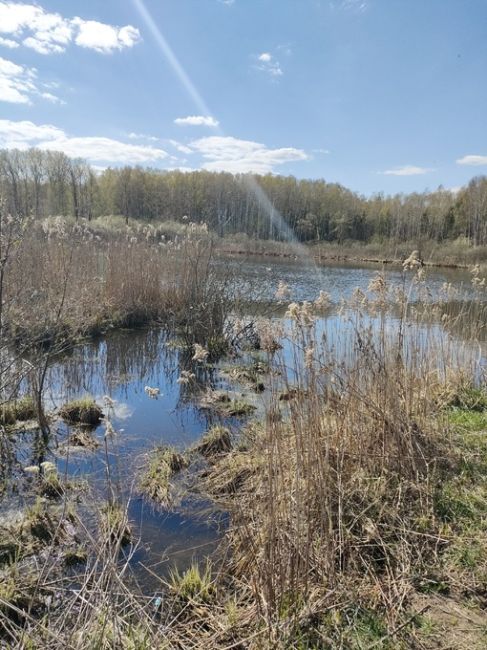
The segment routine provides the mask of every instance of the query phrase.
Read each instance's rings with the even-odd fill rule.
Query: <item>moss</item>
[[[229,452],[232,448],[230,431],[224,427],[217,425],[208,430],[208,431],[202,438],[200,442],[196,445],[195,450],[199,453],[207,458],[210,458],[216,455]]]
[[[85,397],[65,404],[59,411],[59,413],[63,420],[70,424],[81,424],[93,426],[98,425],[103,416],[103,412],[100,406],[90,397]]]
[[[139,484],[140,488],[148,497],[165,506],[169,505],[170,499],[170,483],[171,479],[175,474],[188,466],[188,461],[184,456],[171,447],[160,447],[153,450],[150,454],[148,460],[148,467],[142,475]]]

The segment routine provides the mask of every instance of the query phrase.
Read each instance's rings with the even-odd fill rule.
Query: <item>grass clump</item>
[[[92,434],[91,432],[85,429],[81,428],[70,432],[68,440],[69,445],[75,447],[81,447],[90,450],[94,450],[98,448],[100,443],[98,441]]]
[[[142,492],[159,504],[168,507],[171,501],[170,495],[171,479],[174,475],[188,466],[188,462],[186,458],[172,447],[160,447],[153,450],[148,457],[148,464],[147,468],[143,473],[139,482],[139,486]]]
[[[227,393],[223,391],[208,391],[203,397],[200,402],[200,406],[205,409],[212,410],[225,417],[241,417],[250,415],[256,410],[255,406],[241,399],[233,398]]]
[[[132,532],[131,527],[127,519],[127,514],[123,507],[116,503],[109,503],[102,509],[100,525],[102,535],[105,541],[110,544],[113,543],[122,546],[129,544],[132,540]]]
[[[176,568],[171,571],[170,576],[169,585],[172,591],[182,600],[186,602],[207,603],[211,601],[215,594],[215,590],[213,581],[211,564],[208,561],[202,569],[197,563],[193,562],[187,570],[181,572]]]
[[[11,400],[0,405],[0,424],[7,425],[12,425],[19,421],[25,421],[33,419],[36,417],[36,410],[33,398],[29,396],[25,396],[17,400]]]
[[[62,406],[59,412],[60,415],[63,420],[70,424],[80,424],[84,425],[95,426],[99,424],[103,416],[103,411],[93,398],[87,396],[83,398],[71,401]]]
[[[211,458],[218,455],[230,452],[232,448],[231,437],[230,431],[225,427],[216,424],[215,426],[211,427],[196,446],[195,450],[206,458]]]

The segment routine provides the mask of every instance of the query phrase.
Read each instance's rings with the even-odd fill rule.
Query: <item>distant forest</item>
[[[284,236],[277,217],[281,215],[286,224],[300,241],[363,242],[433,240],[438,242],[464,237],[474,246],[487,245],[487,176],[473,178],[467,186],[455,194],[440,187],[436,191],[386,196],[379,194],[366,198],[338,184],[319,180],[300,180],[290,176],[233,174],[202,171],[187,172],[165,171],[136,167],[110,168],[98,174],[86,161],[68,158],[65,154],[32,149],[27,151],[0,150],[0,194],[9,212],[40,218],[53,215],[61,215],[90,220],[99,216],[114,214],[128,218],[158,221],[181,221],[185,216],[195,222],[206,222],[210,229],[220,235],[243,233],[255,238],[280,240]]]

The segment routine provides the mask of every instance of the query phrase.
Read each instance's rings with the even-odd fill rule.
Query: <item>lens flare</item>
[[[162,53],[180,82],[190,96],[196,107],[203,115],[214,117],[208,106],[161,31],[148,10],[143,0],[133,0],[134,6],[154,38]],[[251,174],[245,174],[244,178],[248,188],[253,193],[261,207],[268,216],[271,228],[278,232],[280,237],[291,245],[295,254],[301,258],[306,264],[312,266],[317,274],[321,273],[308,249],[298,241],[292,230],[286,223],[284,219],[262,188]],[[217,134],[225,136],[224,130],[217,126]]]

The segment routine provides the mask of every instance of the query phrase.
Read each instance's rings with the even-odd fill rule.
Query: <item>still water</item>
[[[114,402],[109,416],[117,434],[105,444],[105,425],[101,423],[94,433],[100,444],[96,450],[74,449],[65,445],[70,429],[62,423],[54,425],[48,455],[57,465],[59,473],[86,479],[95,492],[106,493],[108,465],[112,487],[123,500],[129,503],[128,512],[133,531],[140,541],[131,564],[140,580],[150,586],[150,573],[143,567],[154,567],[158,574],[175,564],[184,569],[194,558],[206,557],[215,547],[225,525],[225,515],[209,514],[208,503],[193,498],[170,511],[157,507],[141,496],[137,489],[137,479],[151,449],[158,445],[170,445],[183,449],[191,447],[218,418],[199,404],[197,395],[204,388],[232,390],[238,397],[239,387],[230,385],[217,367],[199,372],[196,388],[176,382],[182,370],[188,367],[188,358],[161,328],[114,332],[102,339],[77,346],[67,355],[55,362],[49,370],[47,400],[48,409],[56,409],[69,399],[92,394],[101,405],[107,394]],[[240,286],[246,288],[261,302],[273,302],[279,280],[289,285],[291,300],[314,300],[321,289],[328,291],[335,306],[344,298],[349,298],[357,286],[365,291],[378,270],[378,266],[331,265],[318,269],[297,261],[254,260],[249,263],[231,259],[224,262],[225,271],[238,275]],[[469,273],[436,269],[427,271],[431,301],[440,291],[445,282],[471,292]],[[32,462],[31,434],[26,433],[19,449],[19,461],[24,466]],[[394,285],[403,286],[405,279],[401,270],[385,268],[387,280]],[[338,319],[332,310],[318,327],[337,327]],[[145,386],[157,387],[161,393],[156,399],[150,398],[144,390]],[[234,418],[224,422],[236,431],[241,426],[242,420]],[[258,410],[263,407],[265,396],[254,395],[252,399]]]

